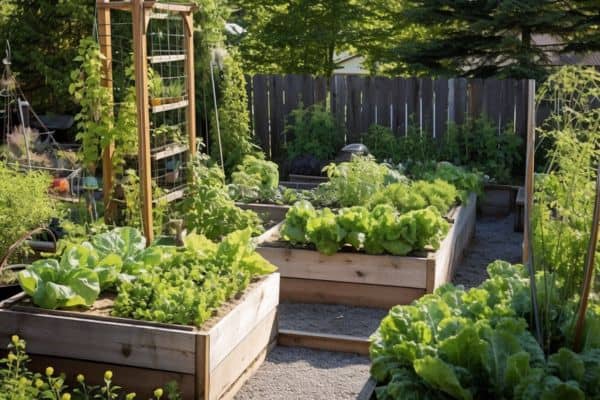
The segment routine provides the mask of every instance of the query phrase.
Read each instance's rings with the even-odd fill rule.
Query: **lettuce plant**
[[[376,394],[379,400],[414,399],[567,399],[597,398],[600,394],[597,383],[600,379],[600,346],[596,338],[600,331],[600,308],[596,304],[588,314],[588,329],[584,349],[579,354],[562,347],[546,359],[541,347],[531,333],[527,322],[531,313],[529,283],[525,269],[520,265],[513,266],[503,261],[497,261],[488,266],[490,278],[478,287],[467,291],[449,284],[438,289],[434,294],[426,295],[410,305],[393,307],[371,338],[370,354],[372,361],[371,373],[378,383]]]

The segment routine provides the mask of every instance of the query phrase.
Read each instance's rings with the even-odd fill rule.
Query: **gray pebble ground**
[[[235,400],[355,400],[369,376],[370,363],[367,357],[348,354],[278,346],[269,355],[257,373],[242,387]],[[488,276],[484,268],[491,262],[497,259],[503,259],[512,262],[520,262],[522,234],[513,233],[513,216],[502,218],[481,217],[477,222],[476,235],[466,252],[464,260],[457,268],[454,283],[470,287],[478,285]],[[376,329],[381,318],[387,314],[385,310],[339,306],[298,304],[283,304],[281,307],[280,328],[305,330],[313,332],[332,333],[360,336],[368,336]]]

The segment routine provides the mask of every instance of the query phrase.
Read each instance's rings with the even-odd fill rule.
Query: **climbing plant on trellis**
[[[137,136],[129,140],[115,140],[118,144],[137,149],[137,155],[122,162],[132,164],[139,177],[142,230],[150,243],[154,238],[154,225],[153,210],[156,205],[174,201],[183,197],[187,180],[186,165],[196,149],[193,41],[193,5],[165,3],[143,0],[120,1],[98,0],[98,37],[104,58],[105,85],[111,89],[115,106],[115,123],[124,125],[124,132],[131,128],[131,122],[125,116],[136,114]],[[103,150],[103,184],[105,208],[110,217],[115,203],[115,173],[122,173],[114,154],[120,154],[113,141]],[[128,109],[132,105],[131,99],[135,98],[135,110]],[[129,88],[132,79],[135,83],[134,90]]]

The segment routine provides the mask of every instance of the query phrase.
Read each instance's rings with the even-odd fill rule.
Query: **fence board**
[[[361,122],[363,110],[362,105],[362,95],[363,93],[365,80],[363,78],[356,76],[348,76],[347,79],[348,88],[347,105],[347,119],[346,123],[347,131],[347,141],[351,143],[353,139],[361,129]]]
[[[254,130],[257,141],[261,146],[269,158],[271,155],[271,145],[269,131],[268,102],[268,78],[264,75],[255,75],[252,80],[253,82],[253,89],[252,98],[254,102],[254,125]]]
[[[347,98],[348,89],[347,91],[347,81],[345,75],[336,75],[331,80],[331,110],[340,125],[341,124],[347,130],[346,112]]]
[[[482,113],[486,114],[500,131],[512,124],[518,134],[523,136],[526,131],[526,82],[511,80],[454,78],[450,79],[369,77],[352,75],[336,75],[329,79],[300,75],[256,75],[249,82],[248,89],[253,131],[257,141],[271,158],[279,159],[285,142],[284,127],[289,113],[301,103],[305,106],[328,100],[332,114],[346,129],[346,142],[356,142],[361,140],[361,135],[374,123],[390,127],[396,136],[404,135],[408,125],[418,129],[421,121],[424,133],[441,137],[447,132],[447,122],[463,123],[467,117],[476,118]],[[539,119],[544,116],[544,110],[540,110]]]
[[[467,117],[467,100],[468,96],[467,85],[467,80],[464,78],[458,78],[455,83],[454,98],[454,122],[457,124],[463,124]]]
[[[375,80],[376,94],[375,92],[376,100],[376,107],[377,113],[376,112],[377,119],[372,122],[377,124],[391,128],[392,124],[390,118],[391,95],[392,81],[388,78],[380,77],[376,77]]]
[[[435,101],[435,137],[440,138],[445,134],[447,126],[448,114],[448,97],[449,81],[446,79],[437,79],[434,81]]]
[[[392,104],[393,124],[392,129],[395,135],[400,136],[405,134],[406,128],[406,115],[405,111],[406,99],[406,80],[401,78],[395,78],[392,82],[392,93],[391,98]]]
[[[269,111],[271,142],[271,147],[272,157],[275,158],[283,152],[281,150],[285,142],[284,133],[284,108],[283,99],[284,95],[283,88],[283,76],[272,76],[270,80],[269,103]]]
[[[429,78],[420,78],[420,94],[421,100],[420,109],[421,115],[420,119],[421,129],[423,134],[432,135],[433,129],[432,123],[433,119],[433,81]]]

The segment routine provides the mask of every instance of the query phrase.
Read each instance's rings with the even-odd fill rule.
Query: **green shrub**
[[[188,230],[194,230],[198,233],[204,235],[210,239],[216,240],[236,230],[250,228],[255,234],[262,231],[261,219],[252,210],[243,210],[236,206],[234,201],[230,196],[224,182],[223,171],[216,165],[209,165],[206,158],[199,157],[192,161],[190,169],[192,179],[189,185],[188,194],[180,205],[180,210],[184,223]]]
[[[326,110],[323,105],[317,104],[305,108],[301,105],[296,109],[292,111],[288,117],[285,132],[288,138],[287,154],[289,159],[291,160],[298,156],[307,155],[311,155],[322,161],[332,160],[345,142],[344,134],[344,130],[334,118],[331,113]]]
[[[450,124],[447,134],[443,136],[440,149],[440,160],[446,160],[458,165],[464,165],[482,172],[499,182],[509,183],[513,174],[517,172],[517,167],[521,166],[523,147],[523,140],[513,132],[512,127],[506,128],[503,132],[499,132],[497,127],[485,115],[475,119],[470,119],[461,125]]]
[[[237,164],[242,162],[243,156],[256,152],[256,147],[251,140],[250,121],[246,88],[246,81],[236,52],[231,52],[223,59],[223,67],[219,83],[219,119],[221,138],[222,152],[226,174],[231,173]],[[210,150],[213,159],[220,161],[220,152],[217,134],[216,119],[213,113],[211,120],[212,141]]]
[[[397,138],[389,128],[375,124],[369,127],[363,138],[363,143],[368,147],[369,151],[377,160],[384,161],[384,160],[396,163],[400,161],[398,151],[399,144]]]
[[[44,173],[36,171],[21,173],[13,170],[0,162],[0,257],[5,254],[9,246],[25,233],[35,228],[47,225],[52,217],[59,217],[61,213],[60,205],[48,195],[48,189],[51,183],[51,177]]]

